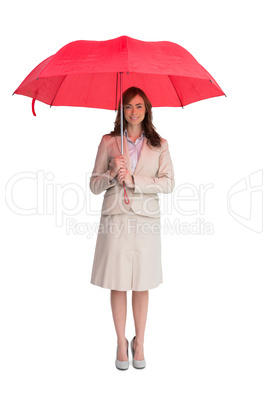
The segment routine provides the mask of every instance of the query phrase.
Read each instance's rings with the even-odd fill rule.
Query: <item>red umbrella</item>
[[[164,106],[182,107],[189,104],[203,99],[225,95],[214,79],[196,60],[189,52],[182,47],[174,43],[165,41],[157,42],[147,42],[138,40],[125,36],[105,41],[77,41],[69,43],[52,56],[42,62],[27,76],[14,93],[23,95],[33,98],[32,109],[34,114],[34,103],[36,99],[52,106],[77,106],[110,109],[117,109],[118,103],[123,91],[129,87],[134,86],[141,88],[147,95],[151,102],[153,107]],[[123,124],[121,124],[121,153],[123,153]],[[121,120],[123,115],[123,110],[121,106]]]
[[[34,105],[36,99],[52,106],[80,106],[107,109],[117,109],[119,99],[121,99],[121,152],[123,155],[123,119],[122,92],[129,87],[134,86],[141,88],[147,95],[153,106],[177,106],[181,107],[200,100],[225,95],[214,79],[196,60],[189,52],[182,47],[172,42],[146,42],[134,39],[127,36],[122,36],[118,38],[105,41],[86,41],[82,40],[69,43],[52,56],[49,57],[41,63],[27,76],[14,93],[32,98],[32,111],[35,116]]]
[[[222,90],[213,78],[196,60],[189,52],[182,47],[174,43],[165,41],[159,42],[147,42],[138,40],[125,36],[105,41],[78,41],[72,42],[63,47],[54,55],[48,58],[38,65],[24,80],[14,93],[24,95],[43,102],[52,106],[77,106],[110,109],[117,109],[120,93],[120,77],[124,76],[121,90],[124,90],[131,86],[138,86],[145,92],[152,103],[152,107],[165,106],[181,107],[203,99],[224,95]]]

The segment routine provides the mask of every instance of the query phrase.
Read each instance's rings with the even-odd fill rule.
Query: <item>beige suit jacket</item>
[[[126,160],[127,167],[129,171],[134,178],[135,188],[131,189],[125,186],[130,204],[126,204],[124,197],[124,187],[120,185],[117,179],[110,185],[111,178],[110,174],[112,167],[111,163],[112,159],[121,154],[121,137],[108,134],[103,136],[99,145],[94,167],[90,180],[90,189],[95,194],[99,194],[106,190],[103,201],[101,215],[108,215],[126,213],[131,207],[135,213],[146,216],[160,217],[159,200],[158,193],[169,193],[173,191],[175,183],[173,166],[169,151],[167,140],[161,138],[161,147],[157,147],[147,144],[147,139],[145,136],[140,156],[134,172],[132,172],[131,160],[129,155],[127,141],[125,134],[123,138],[123,150]]]

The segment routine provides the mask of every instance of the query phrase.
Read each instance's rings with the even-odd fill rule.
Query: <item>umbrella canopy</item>
[[[147,42],[134,39],[127,36],[122,36],[118,38],[105,41],[73,41],[62,48],[54,55],[41,62],[24,80],[14,93],[24,95],[43,102],[52,106],[77,106],[108,109],[117,109],[121,91],[133,86],[141,88],[147,95],[151,102],[153,107],[164,106],[181,107],[203,99],[224,95],[222,90],[211,75],[203,68],[189,52],[182,47],[174,43],[165,41],[157,42]]]
[[[24,80],[14,93],[23,95],[33,98],[32,111],[35,116],[34,105],[36,99],[52,106],[77,106],[110,109],[117,109],[119,98],[121,107],[121,152],[123,155],[123,119],[122,92],[126,89],[133,86],[141,88],[147,95],[151,102],[153,107],[164,106],[182,107],[188,104],[204,99],[224,95],[222,90],[213,78],[196,60],[188,51],[175,43],[163,41],[159,42],[147,42],[138,40],[125,36],[105,41],[74,41],[61,48],[57,53],[41,62]],[[124,185],[125,196],[126,190]]]

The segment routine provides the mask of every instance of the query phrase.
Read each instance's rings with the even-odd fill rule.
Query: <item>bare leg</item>
[[[127,311],[127,295],[126,291],[121,291],[111,290],[111,305],[114,323],[117,336],[118,348],[118,352],[117,356],[118,360],[123,361],[128,361],[127,352],[127,344],[125,336],[125,331]]]
[[[133,313],[135,325],[136,336],[133,347],[135,352],[134,356],[135,360],[143,360],[144,358],[143,343],[144,345],[144,336],[146,324],[148,308],[149,292],[147,291],[137,292],[139,291],[132,291],[132,303]]]

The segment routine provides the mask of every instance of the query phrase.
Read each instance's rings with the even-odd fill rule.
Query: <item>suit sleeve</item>
[[[134,180],[135,184],[134,193],[171,193],[173,190],[175,185],[173,164],[172,163],[167,140],[166,139],[162,146],[162,150],[159,159],[159,168],[157,173],[157,177],[153,177],[155,178],[139,175],[133,175]]]
[[[116,180],[110,183],[111,179],[109,167],[109,158],[105,142],[104,135],[98,147],[94,168],[90,180],[90,187],[91,191],[95,194],[99,194],[104,191],[111,187],[115,186]]]

